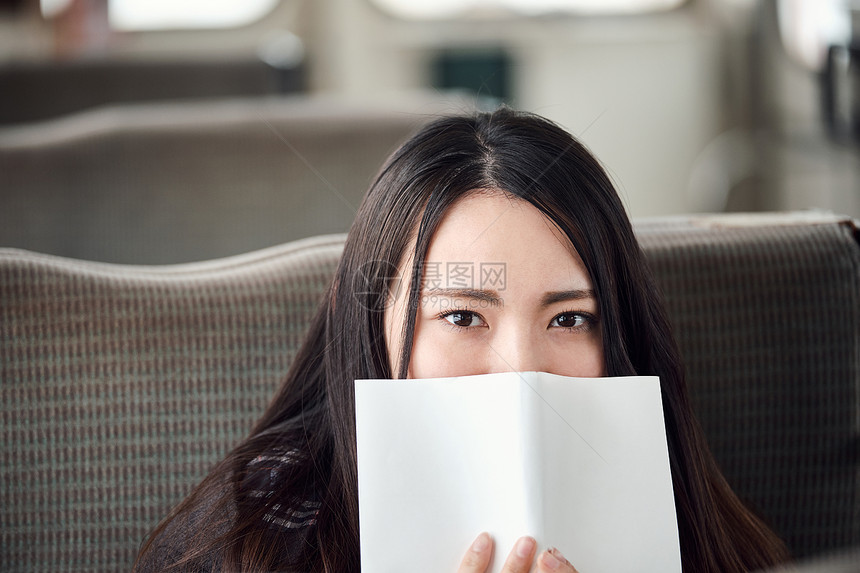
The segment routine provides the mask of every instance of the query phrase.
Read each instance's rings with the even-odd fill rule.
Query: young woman
[[[750,571],[776,564],[787,557],[783,545],[735,496],[718,470],[692,414],[679,356],[666,315],[620,200],[600,165],[580,143],[559,127],[537,116],[501,109],[493,113],[439,119],[427,126],[392,155],[368,192],[351,229],[333,283],[277,396],[251,433],[149,537],[135,566],[142,571],[356,571],[360,570],[353,382],[357,379],[451,376],[510,370],[538,370],[577,376],[657,375],[660,379],[684,570],[694,572]],[[535,555],[535,540],[525,537],[508,553],[506,573],[525,573],[535,564],[539,571],[576,571],[556,549]],[[464,555],[460,573],[484,572],[493,550],[491,538],[481,533]],[[438,269],[462,262],[473,263],[472,283],[438,276]],[[482,281],[477,268],[504,263],[504,288]]]

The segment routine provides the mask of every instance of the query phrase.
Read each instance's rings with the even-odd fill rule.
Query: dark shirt
[[[307,528],[315,525],[321,503],[315,499],[302,500],[296,504],[286,505],[272,499],[280,488],[281,481],[291,465],[296,459],[296,454],[294,450],[286,451],[275,451],[259,456],[250,462],[248,466],[248,472],[242,483],[242,492],[250,498],[255,498],[265,502],[275,501],[268,506],[267,511],[263,517],[263,521],[273,528],[286,530],[293,529]]]
[[[220,498],[207,500],[174,518],[161,532],[147,553],[143,555],[135,568],[135,572],[161,572],[183,559],[189,552],[220,535],[227,534],[238,515],[260,513],[262,522],[257,526],[276,541],[276,545],[283,554],[279,561],[289,563],[302,558],[312,546],[314,529],[321,504],[315,495],[303,496],[299,499],[279,499],[279,492],[283,491],[284,480],[298,456],[294,450],[275,449],[252,460],[239,487],[237,497],[234,489],[225,485]],[[185,572],[208,573],[221,570],[224,562],[224,547],[196,557],[178,570]]]

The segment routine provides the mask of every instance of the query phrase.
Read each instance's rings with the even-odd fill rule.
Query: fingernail
[[[517,542],[516,551],[517,556],[524,559],[529,557],[532,553],[535,547],[536,542],[533,538],[529,537],[523,537]]]
[[[489,543],[489,536],[487,532],[483,532],[476,538],[471,547],[471,550],[476,553],[480,553],[484,551],[488,547]]]
[[[561,556],[557,549],[552,548],[543,553],[542,563],[552,570],[558,569],[561,565],[562,561],[556,557],[555,553],[557,553],[559,557]]]

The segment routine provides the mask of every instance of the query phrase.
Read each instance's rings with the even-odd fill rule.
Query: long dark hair
[[[417,308],[421,270],[431,238],[450,205],[475,190],[499,190],[531,203],[561,228],[583,260],[597,293],[607,375],[655,375],[660,377],[684,569],[688,571],[751,571],[785,560],[785,547],[735,496],[717,468],[692,413],[679,356],[662,303],[618,195],[601,166],[582,144],[555,124],[536,116],[503,108],[492,113],[438,119],[421,130],[390,157],[366,195],[352,227],[331,286],[309,330],[307,338],[277,395],[250,434],[156,530],[144,545],[138,563],[165,563],[152,559],[165,538],[182,539],[174,560],[182,566],[203,561],[226,570],[286,570],[339,572],[360,570],[353,380],[357,379],[406,377],[416,314],[407,313],[398,373],[391,370],[384,334],[384,310],[389,302],[392,273],[407,254],[414,254],[408,308]],[[290,465],[271,496],[248,497],[243,488],[252,460],[270,451],[290,452]],[[297,507],[309,499],[317,500],[320,509],[314,525],[306,530],[271,531],[262,520],[273,505]]]

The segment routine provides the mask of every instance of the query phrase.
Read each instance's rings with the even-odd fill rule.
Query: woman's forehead
[[[544,283],[548,281],[563,282],[565,287],[590,288],[590,280],[581,259],[565,234],[537,208],[525,201],[500,192],[481,192],[468,195],[453,204],[443,217],[430,242],[424,265],[425,283],[429,274],[442,277],[444,282],[454,282],[461,287],[471,280],[475,285],[492,279],[524,285]]]

